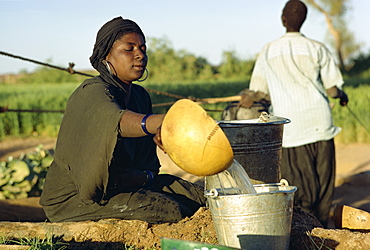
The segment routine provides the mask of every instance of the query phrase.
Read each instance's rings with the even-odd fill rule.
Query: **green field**
[[[0,113],[0,140],[10,136],[49,136],[56,137],[63,114],[62,112],[11,112],[11,110],[32,110],[57,111],[64,110],[67,99],[73,91],[79,85],[75,83],[50,84],[0,84],[0,107],[7,106],[10,111]],[[342,131],[336,138],[336,142],[350,143],[359,142],[366,143],[370,143],[369,127],[370,121],[370,85],[357,80],[353,80],[348,83],[344,90],[347,92],[350,101],[348,107],[342,107],[338,104],[338,100],[331,100],[335,105],[332,111],[335,125],[342,127]],[[169,96],[152,92],[152,90],[168,93],[188,98],[208,98],[232,96],[236,94],[243,89],[248,87],[248,83],[242,82],[212,82],[214,83],[174,84],[141,84],[148,89],[152,98],[153,104],[170,103],[176,101],[176,98]],[[203,106],[214,119],[220,119],[222,110],[227,106],[227,103],[220,103],[216,104],[208,104]],[[170,106],[166,106],[153,108],[155,113],[165,113]]]

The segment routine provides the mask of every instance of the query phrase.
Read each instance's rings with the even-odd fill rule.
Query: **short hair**
[[[299,30],[306,18],[307,14],[307,9],[306,5],[302,2],[298,0],[291,0],[286,3],[286,4],[283,10],[282,15],[286,18],[287,24],[290,27]]]

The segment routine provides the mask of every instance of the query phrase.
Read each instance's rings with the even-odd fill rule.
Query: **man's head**
[[[282,12],[282,22],[285,27],[287,32],[299,32],[302,25],[306,18],[307,13],[307,9],[306,5],[302,2],[298,0],[289,0],[286,4]]]

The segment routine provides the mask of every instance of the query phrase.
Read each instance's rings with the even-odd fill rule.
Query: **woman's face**
[[[129,84],[134,81],[140,78],[143,74],[147,64],[148,59],[146,53],[146,46],[143,38],[140,34],[136,33],[129,33],[122,36],[122,37],[115,41],[109,53],[106,58],[113,66],[112,73],[116,75],[119,79],[125,83]]]

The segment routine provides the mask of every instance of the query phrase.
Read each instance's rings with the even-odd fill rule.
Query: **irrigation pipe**
[[[37,113],[42,113],[46,112],[57,113],[64,113],[64,110],[39,110],[35,109],[29,110],[13,109],[8,109],[8,106],[5,107],[1,106],[0,107],[0,113],[11,112],[20,112]]]

